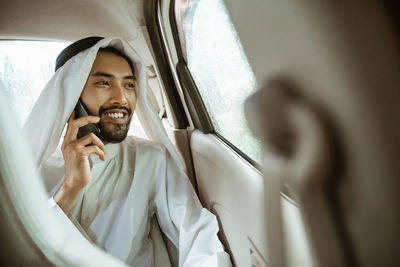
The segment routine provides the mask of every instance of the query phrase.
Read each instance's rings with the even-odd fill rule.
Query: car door
[[[221,228],[221,237],[236,266],[262,265],[281,266],[374,266],[384,263],[389,266],[395,266],[399,259],[396,255],[399,215],[395,210],[398,196],[393,189],[398,185],[397,149],[390,150],[389,141],[396,148],[399,143],[394,141],[399,129],[393,119],[398,94],[396,78],[398,71],[398,46],[394,29],[398,29],[398,6],[387,1],[366,1],[361,7],[352,3],[333,3],[329,1],[312,1],[307,3],[280,1],[150,1],[145,12],[156,14],[153,24],[147,23],[154,50],[159,52],[158,66],[169,72],[172,92],[168,97],[180,102],[180,111],[172,107],[172,113],[187,120],[168,129],[176,143],[187,142],[182,148],[191,156],[195,183],[202,203],[218,217]],[[265,178],[261,175],[259,164],[259,144],[245,128],[240,108],[245,97],[255,89],[274,90],[276,94],[257,94],[261,108],[248,114],[255,116],[253,129],[261,128],[259,137],[268,136],[262,155]],[[285,118],[289,100],[295,104],[296,113],[303,131],[294,136]],[[376,179],[373,173],[384,178]]]
[[[160,74],[171,105],[173,116],[168,116],[170,122],[164,124],[172,140],[177,144],[182,153],[189,156],[186,165],[193,169],[194,185],[203,204],[218,217],[221,229],[220,237],[236,266],[266,266],[266,249],[264,185],[263,177],[259,169],[260,143],[251,133],[246,123],[242,106],[244,101],[256,88],[255,78],[223,2],[224,1],[148,1],[145,7],[146,22]],[[184,29],[190,29],[187,33]]]

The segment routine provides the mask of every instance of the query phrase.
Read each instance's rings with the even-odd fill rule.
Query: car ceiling
[[[111,1],[103,0],[77,0],[63,1],[41,0],[36,1],[17,0],[13,1],[0,1],[0,37],[3,39],[26,39],[59,40],[73,41],[83,37],[99,35],[104,37],[119,36],[124,38],[129,41],[136,38],[139,26],[144,26],[143,5],[142,0],[115,0]]]

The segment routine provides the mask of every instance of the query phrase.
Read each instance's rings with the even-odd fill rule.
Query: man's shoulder
[[[142,151],[144,150],[153,151],[158,151],[164,154],[165,150],[165,149],[164,145],[151,140],[145,139],[135,136],[128,136],[123,142],[125,146],[138,150],[138,149]]]

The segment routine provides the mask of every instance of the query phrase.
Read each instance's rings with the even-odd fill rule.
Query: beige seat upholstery
[[[254,131],[263,142],[263,170],[266,182],[267,200],[267,217],[273,218],[273,224],[267,225],[269,263],[273,266],[374,266],[400,266],[400,193],[400,125],[398,121],[400,92],[399,88],[400,64],[399,43],[384,5],[378,1],[364,1],[362,5],[348,2],[334,3],[326,1],[302,3],[302,10],[295,8],[297,4],[270,4],[270,10],[263,14],[271,23],[264,28],[265,39],[258,35],[258,47],[263,47],[265,54],[258,53],[258,59],[250,52],[249,57],[259,78],[265,82],[260,89],[247,103],[247,117]],[[293,12],[291,17],[285,17],[285,21],[275,14],[285,10]],[[308,253],[303,244],[309,247],[311,262],[299,257]],[[296,222],[290,219],[295,209],[301,215]],[[304,232],[306,237],[300,246],[293,243],[301,240]],[[280,34],[285,29],[285,39],[276,39]],[[244,47],[251,41],[244,39]],[[292,230],[300,224],[300,231]],[[324,16],[315,15],[323,12]]]

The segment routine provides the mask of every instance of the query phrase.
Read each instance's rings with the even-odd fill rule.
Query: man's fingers
[[[97,154],[100,158],[100,159],[104,161],[105,159],[106,151],[104,143],[93,133],[89,133],[89,134],[68,144],[64,142],[62,147],[63,153],[72,154],[75,158],[79,158],[82,156],[88,156],[93,153]],[[93,148],[96,147],[96,149]]]
[[[100,118],[95,116],[86,116],[80,118],[69,121],[66,134],[65,137],[66,140],[67,138],[67,142],[71,142],[77,139],[77,135],[79,128],[86,125],[90,123],[98,123],[100,120]]]
[[[67,123],[68,122],[69,125],[71,121],[72,122],[74,120],[75,116],[75,111],[73,111],[68,119]]]
[[[68,119],[67,124],[67,128],[66,132],[64,136],[64,142],[65,144],[65,140],[68,134],[71,124],[74,119],[75,115],[75,111],[73,111]]]
[[[92,142],[93,144],[98,146],[104,153],[105,154],[107,153],[104,143],[95,135],[93,134]]]
[[[92,146],[88,146],[84,148],[84,150],[88,155],[93,154],[94,154],[98,155],[100,159],[104,161],[105,159],[105,152],[96,145],[90,145]]]
[[[70,126],[71,124],[74,119],[75,115],[75,111],[72,111],[72,112],[67,121],[67,128],[65,133],[63,142],[61,148],[63,151],[65,147],[66,145],[66,144],[70,142],[68,137],[69,137],[68,133],[70,132]]]
[[[100,149],[104,151],[104,154],[106,154],[106,151],[104,143],[93,133],[90,133],[85,136],[81,138],[77,141],[77,145],[82,146],[86,146],[90,144],[97,145]]]
[[[98,123],[100,120],[100,118],[96,116],[87,116],[83,117],[76,119],[72,121],[72,125],[75,127],[79,127],[78,128],[88,124],[89,123]]]

